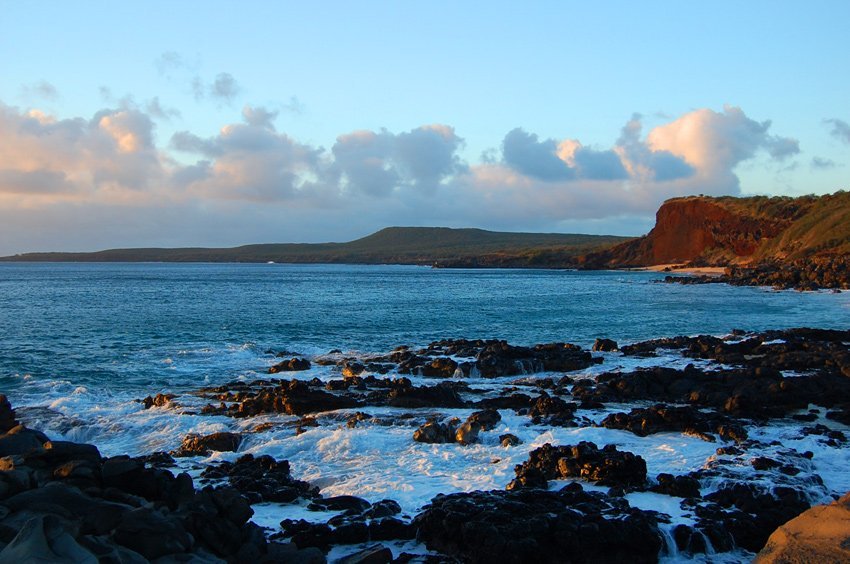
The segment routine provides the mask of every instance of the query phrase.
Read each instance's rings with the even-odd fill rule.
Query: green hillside
[[[813,199],[811,203],[781,235],[769,241],[758,250],[757,258],[797,259],[820,254],[850,254],[850,192],[843,191]]]
[[[5,261],[72,262],[258,262],[301,263],[365,263],[430,264],[440,261],[466,261],[489,255],[528,256],[537,253],[547,253],[569,258],[626,241],[626,237],[567,234],[553,234],[494,232],[477,229],[461,229],[417,227],[391,227],[357,240],[345,243],[298,244],[260,244],[229,248],[152,248],[114,249],[88,253],[28,253],[0,259]]]

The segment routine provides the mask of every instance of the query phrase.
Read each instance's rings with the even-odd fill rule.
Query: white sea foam
[[[502,419],[494,429],[480,433],[481,443],[465,446],[454,444],[425,444],[412,441],[413,430],[431,416],[466,418],[474,409],[436,409],[404,410],[374,406],[359,409],[390,425],[367,420],[350,429],[345,422],[355,409],[316,415],[320,425],[296,434],[294,424],[299,418],[278,413],[247,419],[194,415],[208,400],[189,393],[179,393],[173,401],[183,407],[165,406],[145,410],[132,393],[77,386],[64,379],[34,381],[15,401],[27,423],[57,438],[97,444],[105,456],[125,453],[136,455],[176,449],[187,434],[230,430],[245,434],[239,453],[216,453],[207,458],[178,459],[178,470],[185,470],[197,478],[204,464],[220,460],[234,460],[246,452],[290,460],[293,476],[319,486],[323,495],[356,495],[373,502],[388,498],[398,500],[404,516],[413,517],[437,494],[504,488],[514,476],[514,466],[527,460],[530,451],[547,443],[560,446],[589,440],[600,446],[611,444],[644,457],[650,480],[660,473],[683,474],[715,465],[717,447],[721,445],[678,433],[660,433],[641,438],[626,431],[590,426],[566,428],[532,424],[528,416],[501,409]],[[778,457],[782,450],[812,451],[812,460],[800,459],[801,476],[820,475],[823,487],[812,481],[804,490],[814,504],[850,490],[850,451],[826,445],[823,437],[801,434],[801,428],[815,424],[785,420],[762,427],[749,427],[750,437],[763,443],[740,456],[726,456],[722,474],[701,484],[705,494],[736,478],[771,486],[777,476],[755,471],[749,461],[756,456]],[[602,353],[606,362],[569,374],[574,378],[591,378],[604,371],[624,371],[660,365],[681,368],[690,363],[703,363],[661,350],[658,358],[627,357],[619,353]],[[670,515],[672,523],[662,525],[668,536],[677,523],[693,524],[693,514],[680,507],[680,498],[637,491],[625,497],[633,506]],[[282,518],[325,522],[333,513],[308,511],[304,505],[257,504],[254,521],[276,531]],[[752,556],[741,552],[687,558],[671,549],[662,560],[669,562],[737,562]],[[607,415],[653,402],[607,403],[603,409],[579,410],[577,415],[597,423]],[[340,377],[336,368],[314,365],[309,371],[279,375],[287,378],[328,380]],[[518,383],[519,377],[470,380],[472,386],[491,394]],[[258,369],[274,360],[238,346],[239,354],[250,354]],[[523,441],[519,446],[502,447],[498,435],[512,432]],[[244,368],[237,376],[244,381],[269,376]],[[194,368],[181,366],[182,356],[175,353],[170,369],[190,371]],[[434,385],[435,379],[408,376],[415,385]],[[407,543],[393,548],[410,552],[424,550],[423,546]],[[821,417],[820,422],[850,434],[848,427]],[[259,433],[250,432],[260,423],[271,423],[273,428]],[[356,551],[356,546],[334,549],[339,556]],[[414,414],[413,419],[397,419],[400,413]],[[584,483],[583,487],[603,491],[608,489]],[[538,390],[526,387],[525,392],[535,396]],[[553,489],[566,481],[553,481]],[[562,374],[542,374],[557,379]],[[191,354],[207,354],[196,349]],[[225,381],[221,375],[213,383]]]

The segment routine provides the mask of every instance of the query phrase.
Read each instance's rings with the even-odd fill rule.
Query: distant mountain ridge
[[[438,227],[389,227],[357,240],[343,243],[296,244],[292,243],[247,245],[233,248],[149,248],[115,249],[84,253],[26,253],[0,259],[6,261],[51,262],[262,262],[297,263],[430,264],[441,261],[465,261],[492,254],[508,256],[530,256],[535,253],[552,252],[565,256],[574,257],[628,240],[627,237],[574,234],[496,232],[470,228],[458,229]]]
[[[668,200],[658,209],[655,227],[645,236],[600,251],[592,252],[580,259],[584,268],[618,268],[687,263],[704,266],[723,266],[806,260],[819,257],[847,256],[850,252],[850,193],[840,191],[823,196],[781,197],[760,196],[743,198],[694,196]]]

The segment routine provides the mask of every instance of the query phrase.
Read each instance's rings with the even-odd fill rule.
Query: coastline
[[[724,275],[727,269],[726,267],[699,267],[687,266],[686,263],[668,263],[636,268],[629,270],[658,272],[696,276],[701,276],[718,277]]]
[[[799,329],[754,333],[735,332],[724,337],[668,337],[623,346],[602,338],[589,350],[563,343],[518,347],[502,341],[442,340],[422,349],[399,348],[382,354],[269,355],[268,377],[172,394],[167,391],[138,401],[140,413],[166,421],[176,418],[216,421],[217,432],[183,437],[180,447],[169,453],[149,452],[139,459],[105,458],[86,445],[66,446],[11,426],[15,413],[0,418],[8,423],[0,445],[16,444],[8,437],[31,436],[30,451],[8,452],[18,472],[46,462],[53,470],[24,486],[19,482],[0,493],[0,503],[17,516],[25,498],[62,492],[80,504],[108,485],[136,496],[132,480],[114,481],[116,465],[168,485],[149,495],[166,517],[154,519],[162,538],[184,539],[179,531],[198,526],[185,521],[207,494],[238,509],[238,517],[213,512],[203,519],[228,520],[230,546],[218,545],[202,536],[175,545],[143,547],[122,533],[107,533],[101,541],[112,550],[153,550],[146,557],[179,547],[178,554],[211,552],[227,561],[305,551],[319,563],[327,552],[344,556],[370,551],[417,562],[441,562],[453,557],[480,563],[499,556],[546,561],[558,548],[521,523],[542,519],[564,529],[559,538],[576,540],[585,559],[610,559],[628,553],[645,562],[677,555],[744,550],[747,560],[779,525],[850,487],[840,473],[825,473],[840,461],[850,433],[849,331]],[[436,455],[453,488],[437,490],[413,463]],[[354,457],[335,480],[320,479],[321,493],[309,480],[338,457]],[[336,437],[347,447],[329,459],[303,449],[314,442],[332,450]],[[143,507],[121,509],[118,530],[127,531]],[[180,481],[214,487],[213,494],[183,485],[182,499],[173,497]],[[81,532],[67,531],[82,550],[93,550]],[[291,444],[271,457],[263,452],[263,444]],[[495,524],[501,541],[497,548],[483,532]],[[457,514],[468,524],[461,533],[445,517]],[[583,517],[563,510],[572,504],[593,509]],[[374,487],[400,481],[401,489],[383,493]],[[416,491],[438,494],[423,506]],[[3,550],[22,544],[21,529]],[[605,532],[606,517],[623,528]],[[21,408],[18,418],[38,417],[36,412]],[[387,451],[399,459],[382,469]],[[250,523],[251,512],[266,531]],[[8,463],[0,477],[9,484]],[[60,427],[42,429],[52,436]],[[499,477],[514,470],[516,478]],[[663,455],[664,444],[675,456]],[[476,514],[464,514],[473,503]]]

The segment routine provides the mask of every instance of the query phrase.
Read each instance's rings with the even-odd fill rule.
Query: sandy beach
[[[689,267],[687,268],[680,264],[660,264],[637,269],[635,270],[642,270],[660,272],[668,271],[674,273],[693,275],[719,276],[725,273],[725,267]]]

